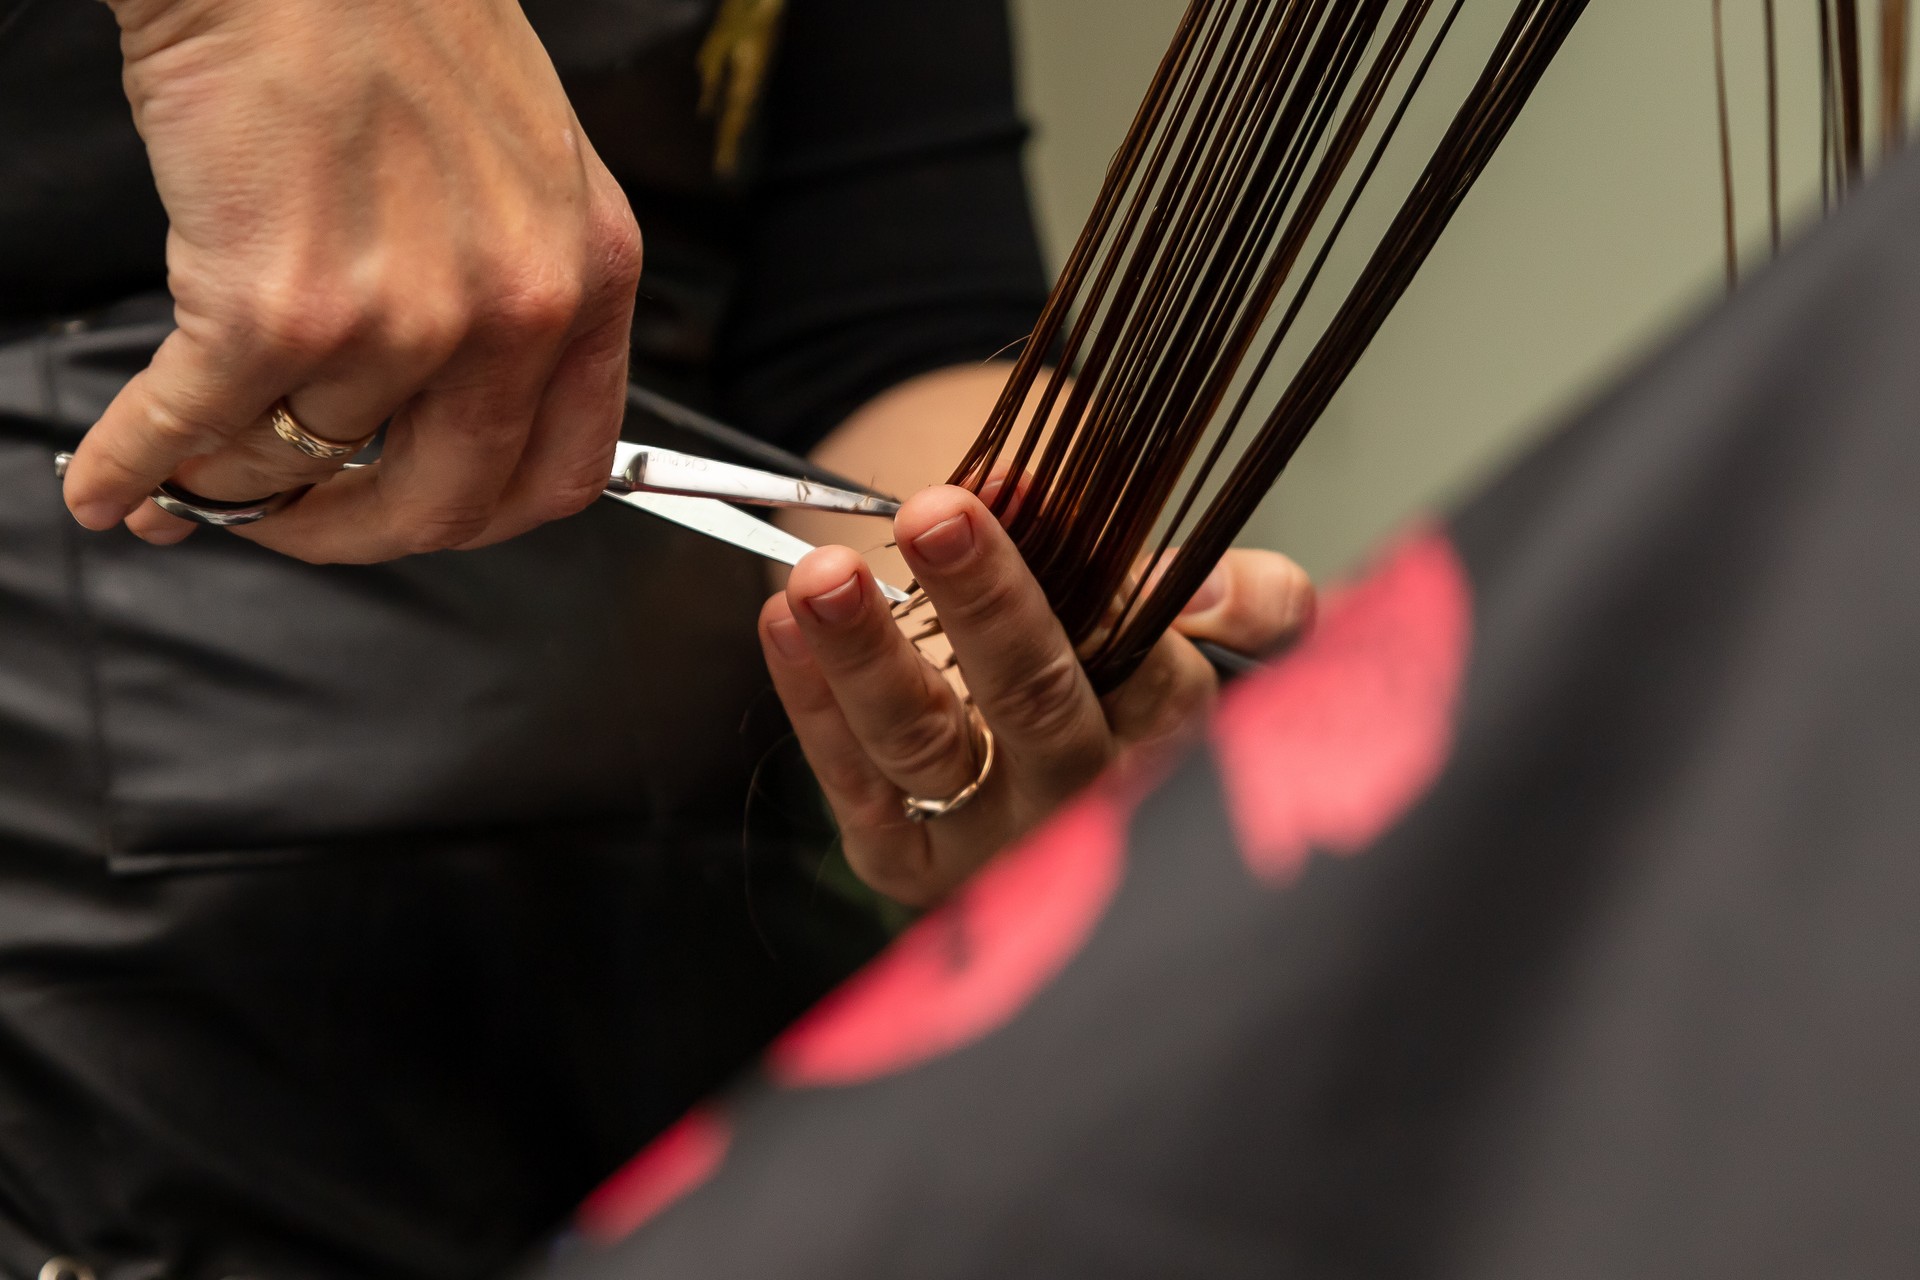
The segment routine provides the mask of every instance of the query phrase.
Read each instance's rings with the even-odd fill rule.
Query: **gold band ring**
[[[309,457],[321,461],[341,461],[352,457],[362,451],[372,440],[376,432],[352,442],[336,442],[323,439],[308,432],[292,415],[283,398],[270,409],[269,418],[274,434]]]
[[[928,799],[907,795],[902,798],[904,812],[911,821],[921,823],[948,816],[960,810],[978,796],[991,775],[996,760],[996,744],[994,734],[974,704],[968,701],[966,709],[981,760],[977,774],[971,782],[950,796],[940,799]]]

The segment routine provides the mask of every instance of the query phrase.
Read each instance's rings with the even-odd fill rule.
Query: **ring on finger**
[[[255,500],[234,502],[215,500],[191,492],[172,482],[164,482],[149,496],[149,500],[167,514],[210,527],[233,528],[255,523],[283,510],[305,495],[312,486],[304,486]]]
[[[303,486],[257,499],[238,501],[226,501],[207,498],[170,481],[163,483],[149,495],[149,500],[164,512],[203,526],[230,528],[252,524],[285,509],[307,493],[312,486]],[[73,455],[64,452],[56,455],[54,465],[55,479],[63,479]]]
[[[955,814],[977,797],[990,778],[996,760],[996,744],[994,735],[974,703],[968,701],[966,709],[980,764],[975,777],[958,791],[944,798],[930,799],[908,795],[902,797],[903,809],[908,819],[919,824]]]
[[[281,439],[309,457],[321,461],[341,461],[352,457],[365,449],[377,433],[371,433],[357,440],[345,442],[328,440],[314,435],[301,425],[288,408],[286,401],[282,399],[275,404],[269,412],[269,420],[274,433]]]

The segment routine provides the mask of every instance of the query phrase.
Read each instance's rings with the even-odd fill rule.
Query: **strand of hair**
[[[1722,0],[1712,0],[1712,15],[1717,113],[1722,188],[1724,265],[1727,289],[1730,293],[1737,288],[1739,279],[1737,229],[1732,149],[1732,130],[1730,116]]]

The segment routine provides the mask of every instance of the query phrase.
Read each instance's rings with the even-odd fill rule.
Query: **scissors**
[[[899,509],[899,502],[821,469],[806,460],[637,385],[628,386],[628,404],[634,414],[677,431],[715,449],[766,462],[766,468],[739,465],[659,447],[620,441],[603,497],[776,562],[795,565],[816,546],[729,504],[820,510],[891,518]],[[215,502],[168,484],[157,490],[151,499],[164,510],[197,523],[225,527],[255,522],[297,500],[303,490],[245,503]],[[1261,661],[1209,641],[1194,641],[1224,682],[1260,668]],[[911,603],[909,594],[876,578],[882,596],[898,606]],[[63,476],[71,454],[61,453],[55,459],[56,476]]]
[[[718,461],[676,451],[622,442],[617,446],[613,476],[603,496],[780,563],[795,565],[815,546],[741,510],[729,503],[792,509],[808,509],[891,518],[900,509],[897,501],[812,480]],[[907,593],[876,578],[880,591],[890,602],[904,605],[911,599]]]
[[[828,483],[819,473],[809,476],[744,466],[660,447],[622,441],[617,445],[611,474],[602,496],[688,529],[780,563],[795,565],[816,546],[729,504],[814,510],[891,518],[901,505],[887,496]],[[305,489],[245,502],[216,501],[166,482],[151,495],[152,502],[170,514],[203,525],[231,528],[259,521],[295,502]],[[911,601],[907,592],[881,581],[878,588],[890,602],[903,605]],[[62,453],[55,457],[55,475],[63,478],[72,454]]]

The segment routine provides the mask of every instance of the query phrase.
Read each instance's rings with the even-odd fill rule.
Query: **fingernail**
[[[952,567],[967,557],[974,549],[975,537],[969,516],[963,512],[940,523],[913,540],[913,546],[916,553],[932,566],[941,568]]]
[[[1005,491],[1010,483],[1016,486],[1014,495],[1006,510],[999,513],[1002,523],[1006,523],[1018,509],[1024,497],[1025,477],[1016,478],[1009,474],[1003,473],[990,478],[978,493],[981,502],[991,508],[1005,496]]]
[[[861,584],[857,573],[838,587],[806,599],[806,607],[822,622],[831,626],[842,626],[852,621],[860,614],[863,602]]]
[[[1222,603],[1227,593],[1227,577],[1224,567],[1219,567],[1212,572],[1182,611],[1182,616],[1192,616],[1207,612]]]
[[[105,531],[117,525],[129,514],[131,509],[124,509],[111,502],[82,503],[71,510],[74,517],[82,526],[95,531]]]
[[[773,645],[783,658],[792,663],[802,663],[810,657],[810,651],[803,634],[797,624],[788,617],[769,621],[767,630]]]

